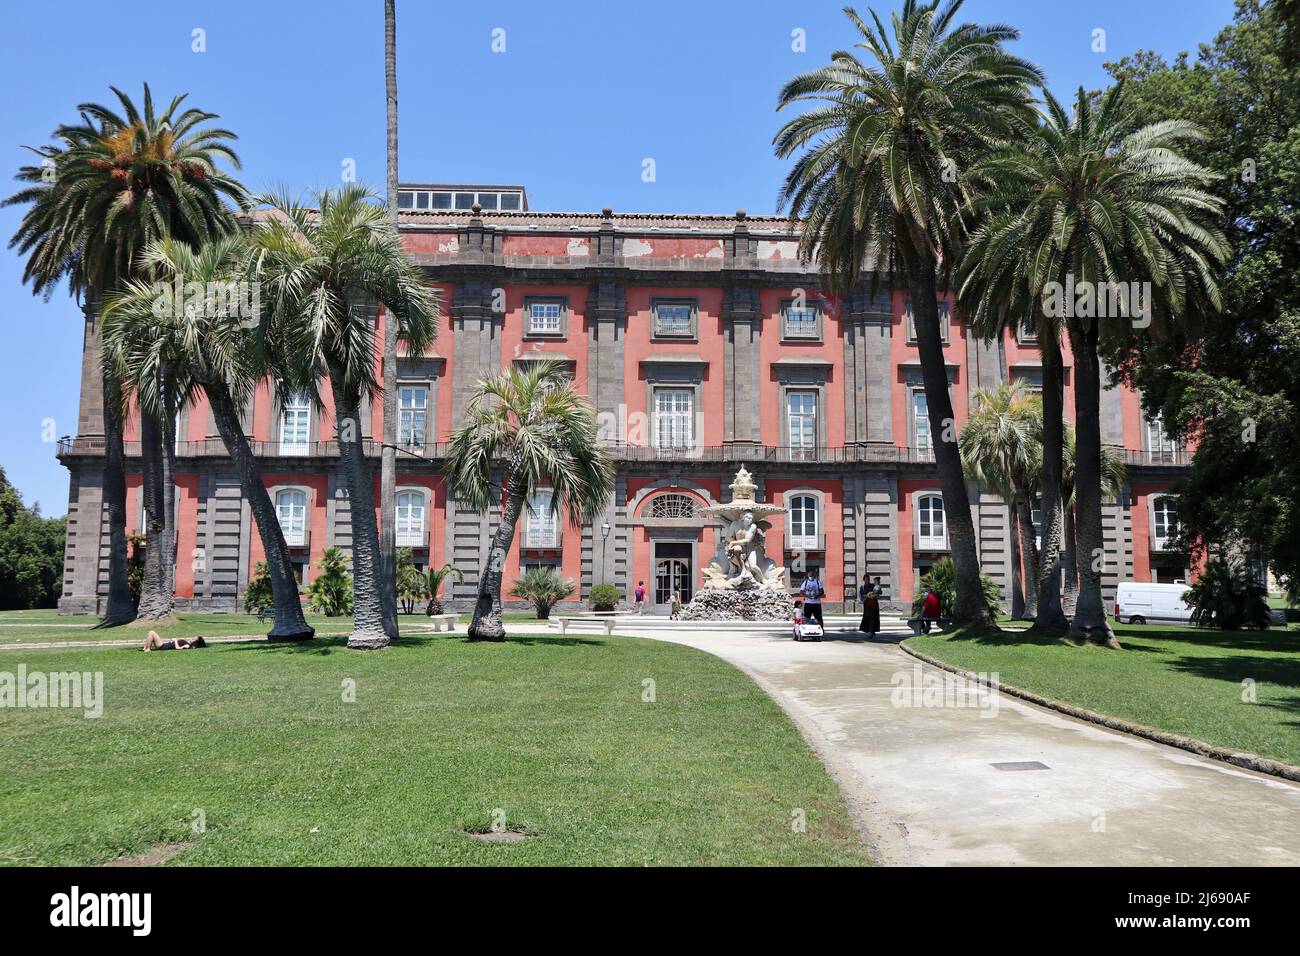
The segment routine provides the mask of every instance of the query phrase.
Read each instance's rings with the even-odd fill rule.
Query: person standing
[[[672,598],[670,614],[670,619],[677,619],[682,611],[683,604],[680,591],[674,591]]]
[[[822,610],[822,599],[825,594],[824,588],[815,568],[810,568],[800,590],[803,597],[804,615],[806,620],[813,621],[824,628],[824,622]]]
[[[638,581],[637,585],[634,591],[634,601],[636,612],[639,616],[644,613],[646,596],[646,591],[644,585],[644,581]]]
[[[883,594],[881,587],[881,579],[878,575],[873,581],[864,582],[859,589],[859,597],[863,607],[863,613],[860,625],[860,630],[867,633],[868,639],[872,640],[880,629],[879,601]]]

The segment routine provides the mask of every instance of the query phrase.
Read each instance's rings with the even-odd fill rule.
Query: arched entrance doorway
[[[667,611],[670,607],[674,593],[679,593],[683,604],[688,603],[693,595],[693,549],[691,544],[686,542],[654,542],[654,602],[656,611]]]

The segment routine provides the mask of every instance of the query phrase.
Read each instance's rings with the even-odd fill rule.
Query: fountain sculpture
[[[720,521],[715,558],[704,570],[705,582],[680,615],[685,620],[739,620],[770,621],[791,620],[794,608],[787,591],[784,568],[765,554],[765,537],[771,526],[766,517],[787,513],[785,508],[755,500],[756,486],[749,472],[742,465],[731,485],[732,500],[724,504],[702,508],[702,514]]]

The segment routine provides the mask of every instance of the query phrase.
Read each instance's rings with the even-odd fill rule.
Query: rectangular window
[[[310,417],[310,404],[304,395],[294,395],[287,400],[281,411],[280,434],[280,455],[304,455],[309,453]]]
[[[919,388],[912,391],[913,446],[916,450],[918,459],[928,460],[933,454],[933,445],[928,412],[928,405],[925,392]]]
[[[787,409],[789,442],[792,458],[803,460],[810,460],[816,457],[817,435],[817,391],[789,391],[787,395]]]
[[[416,207],[419,209],[428,209],[430,204],[429,201],[430,194],[426,192],[419,192],[415,194],[416,202]]]
[[[694,393],[692,389],[664,388],[655,390],[655,421],[654,425],[655,447],[661,450],[684,450],[692,448],[694,443]]]
[[[531,302],[529,306],[529,322],[528,333],[535,335],[562,335],[562,313],[563,305],[559,302]]]
[[[455,193],[455,208],[458,210],[470,210],[475,202],[475,193]]]
[[[413,208],[414,202],[414,193],[409,191],[401,191],[399,194],[399,209],[408,209]]]
[[[428,390],[425,386],[399,386],[399,444],[412,445],[423,445],[426,441]]]
[[[496,210],[498,206],[498,194],[494,193],[478,193],[478,201],[483,210]]]
[[[791,498],[789,504],[789,522],[790,536],[786,546],[791,549],[806,550],[815,550],[819,547],[817,512],[817,499],[810,495],[796,495]]]
[[[792,305],[786,308],[784,314],[784,336],[788,338],[808,338],[815,339],[819,337],[818,320],[818,309],[812,306],[796,307]]]
[[[516,211],[521,208],[521,196],[517,194],[506,193],[501,195],[501,210]]]
[[[941,341],[946,344],[949,340],[950,311],[948,303],[944,301],[936,301],[937,307]],[[916,329],[913,310],[909,299],[905,305],[906,325],[908,341],[913,343],[917,341]]]
[[[432,208],[438,210],[452,209],[452,194],[447,192],[436,192],[431,194],[432,200]]]
[[[1165,430],[1160,415],[1148,421],[1148,450],[1149,460],[1154,463],[1177,463],[1180,457],[1181,447],[1178,442],[1168,435]]]
[[[653,332],[654,336],[679,337],[694,337],[693,323],[694,305],[688,302],[658,302],[654,304]]]
[[[287,545],[291,547],[303,547],[306,542],[306,494],[298,490],[282,490],[276,494],[276,504],[277,516]]]
[[[551,491],[538,491],[530,495],[527,504],[528,511],[525,532],[525,546],[532,548],[552,548],[558,545],[556,514],[551,510],[552,496]]]
[[[395,498],[395,526],[396,545],[400,547],[413,547],[422,548],[427,546],[425,531],[425,500],[422,492],[406,491],[397,494]]]

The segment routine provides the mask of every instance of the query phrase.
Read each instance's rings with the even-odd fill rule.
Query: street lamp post
[[[605,578],[606,542],[611,530],[610,524],[607,521],[602,523],[601,529],[602,539],[602,550],[601,577],[600,583],[605,583]]]

